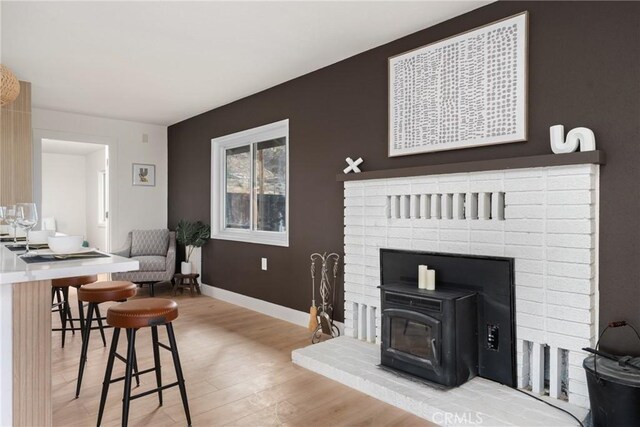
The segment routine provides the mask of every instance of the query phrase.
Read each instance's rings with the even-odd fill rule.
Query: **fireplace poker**
[[[318,314],[315,299],[315,260],[313,255],[311,255],[311,267],[312,289],[312,303],[310,309],[310,316],[309,323],[308,327],[309,331],[314,332],[318,326],[318,322],[317,318]]]

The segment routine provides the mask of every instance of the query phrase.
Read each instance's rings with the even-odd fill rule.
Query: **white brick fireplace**
[[[533,392],[560,399],[566,394],[570,403],[588,408],[588,395],[585,375],[581,364],[585,354],[580,348],[593,345],[597,328],[598,290],[598,257],[599,165],[586,164],[521,169],[351,181],[344,183],[345,207],[345,334],[368,342],[380,342],[379,248],[390,248],[452,253],[511,257],[515,259],[517,366],[518,386],[531,388]],[[545,392],[545,376],[549,389]]]

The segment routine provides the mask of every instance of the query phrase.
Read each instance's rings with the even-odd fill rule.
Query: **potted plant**
[[[176,229],[176,238],[179,243],[184,245],[186,249],[186,261],[181,263],[181,274],[191,274],[192,270],[192,265],[190,261],[190,258],[195,248],[199,248],[203,246],[210,237],[210,226],[200,221],[194,222],[184,220],[180,220]]]

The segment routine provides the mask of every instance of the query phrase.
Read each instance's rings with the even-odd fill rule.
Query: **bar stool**
[[[79,318],[73,318],[69,303],[69,287],[72,286],[78,288],[83,285],[96,282],[98,280],[97,275],[82,276],[52,279],[52,286],[52,312],[60,312],[61,328],[52,328],[52,331],[62,331],[61,347],[64,348],[65,342],[66,332],[71,331],[75,336],[75,331],[79,329],[75,327],[73,321],[80,320],[80,331],[82,332],[84,327],[83,322],[84,317],[82,303],[79,301],[79,309],[80,313]],[[104,337],[102,322],[99,315],[98,321],[101,334],[106,346],[106,341]],[[70,328],[67,328],[67,321],[70,325]]]
[[[175,301],[167,299],[155,298],[149,298],[129,301],[110,307],[107,313],[107,324],[114,327],[114,331],[103,384],[98,415],[97,425],[100,425],[110,384],[124,379],[124,388],[122,418],[121,425],[126,427],[128,423],[129,406],[131,400],[157,392],[160,407],[163,403],[162,391],[171,387],[178,386],[180,391],[182,401],[188,425],[191,426],[191,421],[185,385],[173,329],[171,322],[178,317],[178,307]],[[155,372],[157,388],[131,396],[131,382],[135,359],[135,341],[137,329],[144,327],[151,327],[154,362],[155,367],[138,372],[138,375]],[[160,347],[170,351],[172,355],[177,381],[167,385],[162,386],[161,369],[159,351]],[[117,346],[121,328],[125,329],[129,337],[126,359],[117,353]],[[125,376],[111,380],[114,361],[116,357],[126,363]],[[156,328],[160,325],[165,325],[169,342],[168,346],[158,341],[158,332]]]
[[[136,284],[126,281],[102,281],[81,286],[78,290],[78,300],[82,302],[89,302],[87,315],[83,332],[83,339],[76,390],[76,398],[79,397],[84,370],[86,363],[89,340],[94,313],[98,315],[98,304],[106,302],[120,302],[125,301],[136,294]],[[136,379],[139,386],[139,379],[136,374]],[[133,361],[135,364],[135,355]]]

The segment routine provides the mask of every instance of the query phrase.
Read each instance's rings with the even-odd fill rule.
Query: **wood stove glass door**
[[[400,309],[386,309],[383,314],[386,318],[386,336],[388,340],[385,346],[389,352],[393,353],[393,356],[413,363],[430,365],[431,368],[436,369],[440,366],[440,355],[441,321],[422,313]]]

